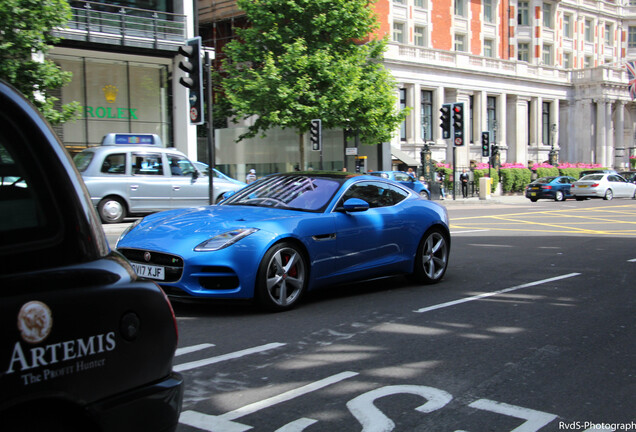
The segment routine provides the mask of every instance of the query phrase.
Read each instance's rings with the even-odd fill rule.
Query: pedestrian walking
[[[246,177],[246,183],[248,184],[252,182],[256,181],[257,177],[256,178],[256,173],[255,169],[250,169],[250,170],[247,176]]]
[[[413,168],[408,168],[407,173],[410,176],[414,179],[416,178],[415,172],[414,172]]]
[[[466,173],[466,169],[463,169],[462,173],[459,177],[461,183],[462,191],[463,198],[467,198],[468,190],[469,175],[470,174]]]
[[[444,184],[445,176],[443,172],[439,170],[436,174],[436,179],[439,184],[440,190],[440,194],[441,200],[445,200],[445,193]]]

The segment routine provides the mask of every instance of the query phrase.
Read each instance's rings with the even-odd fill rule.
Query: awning
[[[422,164],[417,160],[409,155],[405,152],[392,146],[391,149],[392,159],[396,159],[409,166],[419,166]]]

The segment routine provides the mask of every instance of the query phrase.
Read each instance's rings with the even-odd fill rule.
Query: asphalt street
[[[184,403],[178,431],[449,431],[590,431],[636,429],[636,357],[633,282],[636,275],[636,201],[532,202],[518,195],[481,200],[476,199],[440,201],[450,212],[452,237],[451,260],[444,281],[434,286],[416,286],[404,277],[392,277],[335,287],[308,295],[300,306],[289,312],[277,314],[264,313],[248,304],[174,303],[180,335],[175,367],[186,379]],[[122,227],[105,227],[115,236]]]

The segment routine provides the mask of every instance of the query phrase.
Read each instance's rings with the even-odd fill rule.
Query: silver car
[[[198,171],[193,164],[184,154],[173,148],[167,148],[150,145],[122,145],[116,144],[89,148],[75,155],[74,161],[83,178],[91,197],[101,219],[104,223],[119,223],[129,214],[145,214],[168,209],[209,205],[209,178]],[[213,183],[215,203],[221,200],[224,193],[241,189],[241,185],[223,179],[215,178]]]
[[[574,183],[571,188],[571,193],[579,201],[588,198],[602,198],[609,201],[615,197],[623,197],[636,199],[636,185],[628,182],[624,178],[617,174],[598,173],[584,176]]]

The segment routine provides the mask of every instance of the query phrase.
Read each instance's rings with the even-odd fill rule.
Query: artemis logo
[[[61,342],[40,347],[36,347],[24,349],[20,342],[16,342],[14,347],[6,374],[23,371],[35,368],[54,365],[61,362],[87,357],[106,352],[113,351],[116,347],[115,332],[110,332],[105,334],[94,335],[86,338],[82,338]]]

